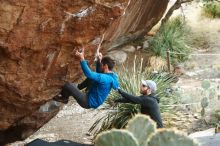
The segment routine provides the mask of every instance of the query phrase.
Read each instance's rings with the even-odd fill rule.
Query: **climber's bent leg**
[[[82,107],[87,109],[89,108],[88,103],[88,98],[86,94],[82,92],[77,88],[76,84],[72,83],[66,83],[63,87],[61,92],[62,98],[67,99],[68,101],[69,97],[69,96],[73,96],[76,100],[78,104]]]
[[[86,91],[89,91],[92,85],[92,81],[93,82],[91,79],[87,78],[81,83],[77,85],[79,86],[76,86],[81,90],[85,88],[86,88]]]

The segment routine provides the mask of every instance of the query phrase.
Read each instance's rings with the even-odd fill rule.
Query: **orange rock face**
[[[13,0],[0,0],[0,116],[0,144],[24,138],[40,127],[56,114],[57,110],[45,114],[39,112],[39,107],[59,92],[62,85],[67,81],[76,81],[83,75],[79,65],[79,61],[74,57],[75,50],[82,45],[86,47],[86,59],[92,61],[97,47],[101,41],[104,33],[104,40],[102,44],[104,51],[124,42],[142,35],[149,31],[161,18],[168,4],[168,0],[70,0]]]

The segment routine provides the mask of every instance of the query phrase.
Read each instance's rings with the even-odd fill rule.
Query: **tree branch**
[[[179,9],[181,6],[181,4],[191,2],[194,0],[177,0],[174,4],[168,11],[165,16],[162,20],[161,22],[161,26],[165,25],[163,24],[167,22],[175,10]]]

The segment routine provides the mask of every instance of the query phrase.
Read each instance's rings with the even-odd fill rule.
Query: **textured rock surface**
[[[108,41],[104,44],[105,48],[111,49],[112,48],[119,45],[129,41],[129,40],[138,38],[139,36],[144,35],[160,20],[163,15],[165,10],[166,10],[168,2],[168,0],[130,0],[127,8],[126,11],[122,17],[113,22],[109,29],[107,30],[106,35],[105,35]]]
[[[49,0],[18,0],[0,0],[0,116],[0,143],[9,141],[13,136],[14,140],[26,137],[45,123],[57,112],[57,108],[53,112],[43,113],[38,111],[39,107],[58,93],[60,88],[65,81],[76,81],[81,77],[81,73],[79,62],[74,59],[74,52],[77,47],[84,45],[86,48],[87,59],[92,60],[97,47],[104,33],[103,46],[110,48],[127,40],[142,35],[150,29],[162,16],[167,6],[168,0],[142,0],[138,1],[134,0]],[[5,140],[7,136],[9,140]]]

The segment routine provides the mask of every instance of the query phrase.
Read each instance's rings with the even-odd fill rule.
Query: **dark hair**
[[[102,64],[105,65],[107,64],[108,65],[108,69],[111,70],[114,68],[115,62],[115,61],[108,56],[104,57],[103,57],[101,61]]]

